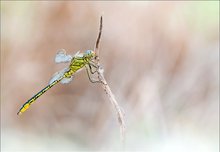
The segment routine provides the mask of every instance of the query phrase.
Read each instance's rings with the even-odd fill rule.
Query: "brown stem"
[[[116,101],[115,97],[110,88],[107,82],[106,82],[103,72],[104,74],[104,70],[100,67],[99,54],[99,49],[101,37],[103,24],[103,20],[102,15],[100,19],[100,24],[98,37],[96,42],[95,49],[94,48],[96,56],[95,59],[97,63],[98,67],[97,69],[98,73],[98,78],[102,83],[101,83],[104,90],[108,96],[110,101],[114,108],[116,112],[118,118],[119,126],[120,124],[121,138],[124,143],[125,133],[125,125],[124,116],[119,106],[117,101]]]
[[[95,48],[94,51],[95,49],[96,58],[94,58],[98,61],[96,62],[99,62],[99,49],[101,37],[103,24],[101,23],[103,23],[103,19],[101,15],[100,22],[99,32],[96,42]]]

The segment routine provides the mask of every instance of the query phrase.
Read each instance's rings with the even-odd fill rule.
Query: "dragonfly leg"
[[[97,65],[98,64],[93,61],[91,60],[90,59],[89,64],[96,68],[100,67]]]
[[[90,71],[93,75],[94,74],[97,72],[97,67],[95,71],[92,71],[92,68],[90,64],[88,64],[89,66]]]
[[[93,83],[101,83],[105,85],[108,85],[106,83],[99,79],[99,80],[92,80],[91,76],[90,76],[88,67],[86,65],[87,74],[89,78],[89,80]],[[93,74],[91,70],[93,69],[90,69],[90,72]],[[96,68],[96,71],[94,73],[98,72]],[[97,77],[99,78],[99,76]]]
[[[94,61],[90,61],[88,64],[90,69],[90,72],[93,74],[99,71],[97,70],[101,68],[99,64],[98,66]],[[96,69],[93,73],[92,68],[93,67]]]
[[[85,66],[86,68],[87,74],[89,78],[90,82],[95,83],[104,83],[100,80],[93,80],[90,75],[89,70],[87,66]],[[96,71],[97,73],[97,70]]]

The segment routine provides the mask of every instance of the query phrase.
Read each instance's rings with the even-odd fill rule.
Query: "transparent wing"
[[[83,53],[79,53],[81,52],[79,51],[72,57],[83,57]]]
[[[60,71],[55,73],[50,80],[49,83],[50,84],[57,80],[58,79],[59,79],[63,76],[65,72],[69,70],[69,68],[64,68],[64,69]]]
[[[73,80],[73,76],[69,77],[71,78],[63,78],[61,81],[62,84],[66,84],[72,81]]]
[[[55,60],[56,63],[61,63],[70,62],[72,60],[72,56],[71,55],[67,55],[65,50],[63,49],[61,49],[61,51],[60,49],[56,55]]]

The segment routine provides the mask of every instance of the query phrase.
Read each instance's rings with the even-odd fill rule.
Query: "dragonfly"
[[[63,84],[65,84],[71,82],[73,79],[74,74],[78,72],[84,68],[85,66],[87,73],[88,77],[91,83],[103,83],[102,81],[98,80],[94,80],[91,76],[91,74],[95,74],[96,73],[98,68],[99,68],[95,61],[96,57],[95,52],[91,50],[87,50],[83,53],[79,53],[81,52],[79,50],[75,55],[71,56],[72,55],[67,55],[65,50],[63,49],[59,51],[58,52],[55,57],[55,62],[58,63],[70,63],[68,67],[65,68],[60,71],[55,73],[50,80],[48,85],[36,94],[26,102],[24,103],[18,112],[17,115],[20,115],[26,111],[30,106],[33,103],[41,96],[52,87],[60,82]],[[95,72],[94,70],[95,67]]]

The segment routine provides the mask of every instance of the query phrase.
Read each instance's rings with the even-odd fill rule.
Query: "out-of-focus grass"
[[[219,34],[219,2],[117,2],[35,2],[9,2],[3,1],[1,5],[1,110],[2,151],[21,151],[26,150],[30,151],[73,150],[109,150],[120,149],[120,141],[119,130],[115,114],[105,94],[99,86],[90,84],[85,71],[77,74],[72,84],[64,85],[57,85],[40,98],[25,114],[18,118],[16,112],[22,104],[45,86],[54,72],[66,65],[56,65],[53,60],[57,50],[63,48],[72,54],[80,50],[93,49],[97,34],[100,13],[104,12],[104,26],[101,44],[101,61],[105,69],[105,75],[110,86],[126,115],[127,130],[125,148],[127,150],[143,150],[155,152],[166,151],[184,151],[217,152],[219,148]]]

